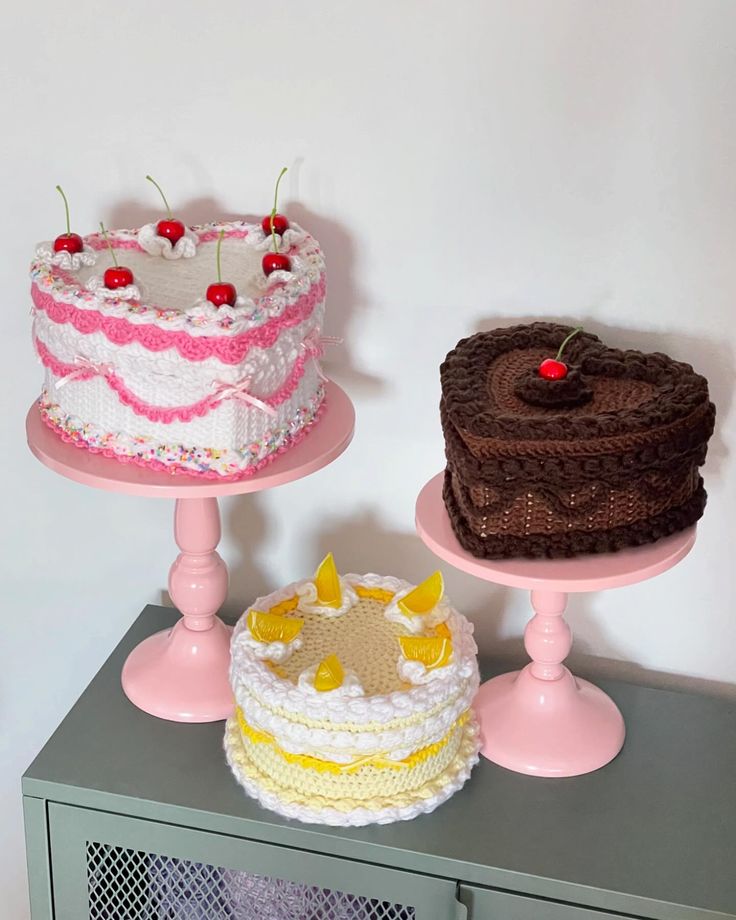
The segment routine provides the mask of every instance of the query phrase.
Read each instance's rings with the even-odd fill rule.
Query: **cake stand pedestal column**
[[[352,439],[355,417],[351,400],[335,382],[327,382],[324,415],[304,439],[254,475],[236,482],[221,482],[181,474],[173,475],[104,457],[62,440],[44,424],[37,406],[32,406],[25,421],[29,448],[42,463],[59,474],[80,483],[113,492],[175,500],[174,533],[180,552],[169,572],[169,592],[182,616],[173,628],[150,636],[131,652],[122,671],[122,687],[132,703],[152,715],[178,722],[208,722],[226,718],[233,712],[233,698],[229,683],[230,629],[216,614],[227,597],[228,569],[216,549],[221,535],[218,497],[262,491],[308,476],[332,462],[346,449]]]
[[[594,591],[628,585],[654,577],[678,563],[691,549],[695,540],[695,527],[648,545],[615,553],[556,560],[486,560],[473,557],[458,544],[442,499],[443,472],[426,483],[416,502],[416,527],[424,543],[440,558],[461,570],[489,582],[529,590],[534,613],[525,630],[525,648],[532,661],[521,670],[501,675],[482,684],[474,704],[481,725],[482,754],[493,762],[518,772],[542,776],[572,776],[594,771],[612,760],[624,745],[625,729],[623,719],[614,702],[596,686],[573,675],[563,663],[572,647],[572,633],[564,617],[568,593]]]
[[[180,498],[176,500],[174,520],[175,540],[181,551],[169,572],[169,594],[183,616],[171,630],[154,634],[136,647],[126,660],[122,673],[122,685],[127,696],[136,706],[156,716],[179,721],[211,721],[226,718],[232,710],[232,695],[228,678],[231,630],[216,614],[227,598],[228,576],[226,565],[216,550],[221,534],[218,499],[210,498]]]

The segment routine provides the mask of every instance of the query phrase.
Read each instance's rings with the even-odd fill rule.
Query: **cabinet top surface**
[[[494,886],[596,904],[599,892],[609,907],[613,892],[619,909],[638,913],[645,901],[664,905],[651,916],[697,916],[688,910],[697,907],[699,916],[736,915],[736,703],[701,696],[650,689],[612,681],[600,681],[620,707],[627,724],[627,739],[622,753],[604,769],[578,778],[546,779],[513,773],[482,759],[465,788],[432,814],[398,824],[360,828],[330,828],[291,822],[263,809],[245,795],[228,770],[223,753],[223,723],[185,724],[162,721],[137,710],[121,692],[120,672],[127,653],[146,635],[173,624],[178,614],[170,609],[150,606],[145,609],[28,770],[23,780],[24,794],[168,822]]]

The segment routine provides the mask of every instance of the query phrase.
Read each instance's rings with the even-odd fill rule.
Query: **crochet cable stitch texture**
[[[482,333],[460,341],[441,366],[442,396],[440,410],[447,459],[444,498],[454,531],[461,545],[476,556],[488,558],[553,557],[613,551],[650,542],[694,524],[703,513],[706,496],[698,470],[704,461],[715,418],[715,408],[709,399],[707,381],[689,366],[663,355],[610,349],[595,336],[584,332],[571,339],[564,358],[571,367],[567,379],[546,381],[536,373],[541,361],[555,352],[571,327],[548,323],[535,323]]]

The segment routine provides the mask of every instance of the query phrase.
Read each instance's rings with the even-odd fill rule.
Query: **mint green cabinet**
[[[626,920],[621,915],[538,898],[532,898],[510,893],[468,885],[460,885],[458,891],[458,901],[465,910],[468,920],[526,920]]]
[[[736,920],[736,704],[699,695],[667,692],[613,682],[601,682],[621,708],[628,727],[623,753],[604,769],[578,778],[555,780],[518,775],[481,760],[464,789],[430,815],[392,825],[336,829],[291,822],[261,808],[244,794],[227,769],[222,749],[223,723],[185,725],[155,719],[132,707],[120,689],[120,669],[130,649],[150,633],[171,625],[177,615],[167,608],[149,607],[143,612],[25,774],[23,784],[27,848],[33,920],[613,920]]]

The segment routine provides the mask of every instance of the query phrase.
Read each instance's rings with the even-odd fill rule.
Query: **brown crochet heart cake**
[[[702,515],[707,497],[697,468],[703,464],[715,417],[706,379],[689,367],[660,353],[646,354],[609,348],[594,335],[557,324],[539,322],[480,333],[460,341],[441,366],[441,417],[448,459],[443,498],[460,545],[476,556],[488,558],[555,557],[607,552],[651,542],[694,524]],[[554,357],[564,342],[564,362]]]

